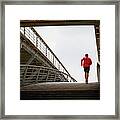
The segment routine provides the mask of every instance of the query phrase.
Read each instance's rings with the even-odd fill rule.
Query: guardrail
[[[56,69],[51,68],[42,66],[28,65],[20,65],[20,83],[21,81],[20,85],[23,86],[31,84],[35,84],[43,82],[77,82],[76,80],[69,75],[63,72]]]
[[[57,57],[45,42],[35,30],[34,28],[30,27],[20,27],[20,32],[26,36],[40,51],[48,58],[57,69],[69,75],[70,77],[70,74],[69,73]]]

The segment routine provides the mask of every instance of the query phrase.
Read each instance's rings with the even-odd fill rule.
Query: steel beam
[[[43,26],[61,26],[76,25],[95,25],[96,26],[100,24],[100,21],[98,20],[21,20],[20,23],[20,27],[28,27]]]

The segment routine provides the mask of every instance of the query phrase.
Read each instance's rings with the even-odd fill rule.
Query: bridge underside
[[[20,39],[21,39],[21,43],[20,56],[20,64],[24,64],[28,65],[32,64],[31,65],[41,66],[39,65],[50,67],[55,68],[53,64],[38,50],[25,36],[21,34]]]
[[[43,26],[55,26],[58,25],[56,26],[69,25],[92,25],[99,26],[100,25],[100,21],[98,20],[21,20],[20,22],[20,26],[23,27],[28,27]]]
[[[62,73],[58,71],[56,67],[45,57],[47,56],[45,56],[31,43],[25,36],[21,34],[21,41],[20,58],[20,64],[21,64],[20,69],[21,73],[20,71],[21,76],[20,74],[21,87],[22,86],[38,83],[45,82],[68,82],[68,81]]]

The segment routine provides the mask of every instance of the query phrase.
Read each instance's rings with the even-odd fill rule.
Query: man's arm
[[[82,67],[82,63],[84,59],[81,59],[81,65]]]
[[[90,58],[90,65],[92,65],[92,60]]]

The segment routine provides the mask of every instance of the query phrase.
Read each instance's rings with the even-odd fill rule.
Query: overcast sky
[[[90,73],[89,82],[96,82],[97,80],[97,58],[97,52],[95,35],[94,26],[46,26],[44,27],[35,27],[35,28],[40,35],[48,45],[55,54],[63,64],[67,70],[68,70],[72,77],[76,79],[79,82],[85,82],[84,75],[84,71],[82,67],[80,65],[80,60],[84,57],[85,53],[88,53],[90,58],[92,59],[93,63],[90,69]]]

